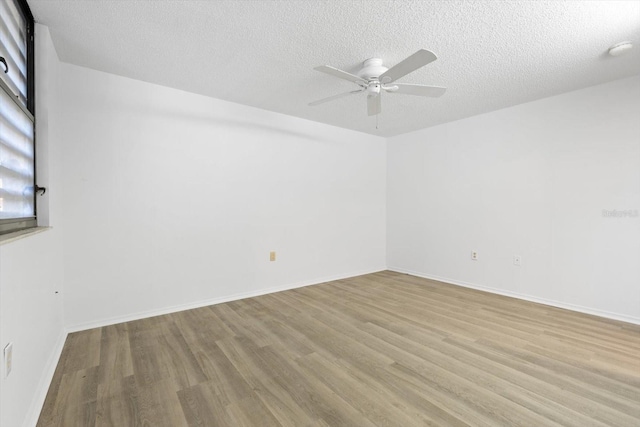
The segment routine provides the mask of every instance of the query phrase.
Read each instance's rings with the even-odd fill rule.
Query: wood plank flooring
[[[640,426],[640,327],[392,272],[379,273],[70,334],[66,343],[39,420],[38,427],[111,426],[189,427],[202,426],[563,426]]]

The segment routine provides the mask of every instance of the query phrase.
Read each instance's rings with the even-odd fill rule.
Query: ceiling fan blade
[[[357,76],[342,70],[326,65],[322,65],[324,66],[320,66],[313,68],[316,70],[339,78],[353,82],[358,84],[362,84],[366,85],[366,81],[361,78]]]
[[[325,98],[312,102],[307,105],[311,106],[314,106],[327,102],[344,97],[354,94],[362,92],[364,89],[360,90],[359,90],[343,93],[329,97]]]
[[[392,86],[392,90],[388,90],[389,93],[394,93],[430,97],[440,97],[446,92],[447,88],[443,87],[423,85],[417,84],[401,84],[397,83]]]
[[[367,98],[368,116],[373,116],[379,114],[381,111],[381,94],[374,95],[376,96],[370,95]]]
[[[389,69],[378,77],[382,83],[390,83],[436,60],[437,58],[433,52],[423,49],[421,49],[412,55]]]

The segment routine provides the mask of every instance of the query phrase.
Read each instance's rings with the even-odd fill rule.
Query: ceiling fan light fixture
[[[621,55],[629,51],[633,46],[632,42],[628,41],[624,41],[624,42],[619,43],[609,48],[608,53],[612,56],[616,57]]]
[[[362,68],[356,75],[328,65],[317,66],[313,69],[359,85],[358,90],[331,96],[309,103],[309,106],[315,106],[354,94],[367,91],[367,111],[369,116],[376,115],[381,112],[381,91],[392,93],[428,97],[440,97],[447,89],[443,87],[415,84],[394,83],[398,79],[438,59],[435,54],[425,49],[421,49],[390,68],[383,65],[382,58],[371,58],[364,61]],[[387,85],[394,82],[393,86]]]

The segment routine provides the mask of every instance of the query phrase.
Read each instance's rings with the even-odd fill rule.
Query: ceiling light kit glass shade
[[[610,47],[608,51],[610,55],[615,57],[623,54],[629,51],[633,46],[633,45],[630,41],[626,41],[617,44],[611,47]]]

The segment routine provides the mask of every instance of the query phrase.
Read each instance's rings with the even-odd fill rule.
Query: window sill
[[[0,236],[0,246],[37,234],[52,229],[52,227],[35,227],[31,228],[1,235]]]

